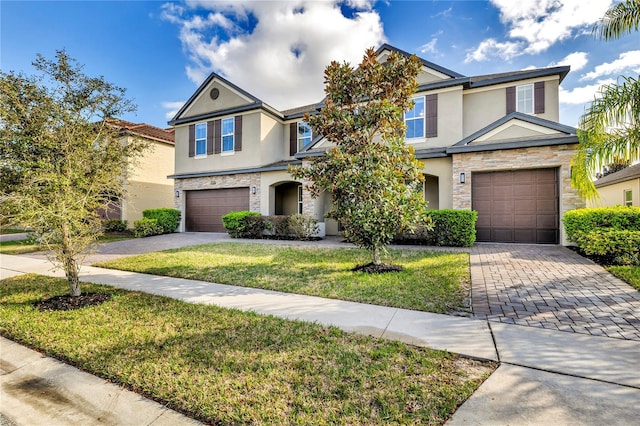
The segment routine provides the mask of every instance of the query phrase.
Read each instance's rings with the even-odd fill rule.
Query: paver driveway
[[[471,251],[472,302],[475,315],[492,321],[632,340],[640,340],[640,292],[611,274],[600,266],[564,247],[539,245],[476,244]]]

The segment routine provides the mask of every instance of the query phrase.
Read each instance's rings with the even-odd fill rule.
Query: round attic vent
[[[218,88],[214,88],[210,91],[210,95],[211,99],[215,100],[219,97],[220,93]]]

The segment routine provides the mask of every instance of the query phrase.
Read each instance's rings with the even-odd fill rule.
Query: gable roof
[[[427,67],[446,75],[452,78],[461,78],[465,77],[465,76],[454,71],[441,66],[426,60],[422,58],[418,57],[418,59],[422,62],[423,66]],[[394,52],[406,57],[414,56],[407,52],[395,47],[385,43],[378,48],[375,53],[377,57],[379,55],[386,50]]]
[[[630,180],[640,178],[640,163],[631,166],[619,171],[603,177],[595,181],[594,184],[597,188],[603,187]]]
[[[545,146],[578,143],[577,133],[577,129],[556,122],[517,112],[513,112],[490,124],[484,128],[463,139],[447,149],[447,153],[486,151],[500,149],[512,149],[539,146]],[[497,141],[494,143],[490,143],[478,145],[471,145],[472,142],[478,139],[512,120],[516,120],[553,130],[559,133],[556,135],[545,135],[538,137],[517,138]]]
[[[174,128],[164,129],[144,123],[135,123],[119,119],[108,119],[107,121],[119,128],[122,133],[137,135],[167,143],[173,145],[175,144],[175,133]]]
[[[195,121],[236,112],[241,112],[256,109],[264,109],[281,118],[282,118],[282,113],[248,92],[229,81],[213,71],[198,88],[195,92],[185,103],[175,115],[168,123],[170,125],[180,124],[186,122]],[[203,114],[192,117],[179,118],[191,105],[214,79],[218,80],[223,84],[250,100],[249,104],[244,106],[232,108],[227,110],[219,111],[216,113]]]

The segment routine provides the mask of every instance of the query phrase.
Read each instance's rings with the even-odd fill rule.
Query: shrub
[[[276,215],[272,216],[265,216],[266,228],[269,232],[271,238],[278,239],[287,239],[289,235],[289,216],[280,215]]]
[[[574,235],[575,241],[581,249],[586,255],[594,257],[597,263],[627,265],[640,265],[640,231],[622,230],[609,229],[607,230],[597,230],[589,232],[579,232]]]
[[[243,234],[243,237],[248,238],[257,239],[261,239],[266,228],[267,224],[264,217],[259,215],[249,215],[244,217],[245,227]]]
[[[317,220],[307,215],[301,214],[294,214],[289,217],[288,225],[290,234],[295,238],[301,240],[310,240],[317,236],[319,229]]]
[[[260,213],[248,211],[239,211],[237,212],[231,212],[226,214],[222,216],[223,225],[229,234],[233,238],[241,238],[245,237],[247,223],[244,219],[248,216],[261,216]]]
[[[114,219],[110,219],[104,222],[104,230],[107,232],[123,232],[127,230],[127,222],[126,220]]]
[[[175,232],[179,224],[180,220],[180,211],[176,209],[168,208],[158,208],[156,209],[148,209],[143,211],[143,218],[152,219],[156,220],[157,224],[160,228],[162,234]]]
[[[136,238],[152,236],[153,235],[157,235],[162,233],[162,229],[159,225],[157,219],[151,219],[143,217],[142,219],[134,221],[134,235]]]
[[[578,235],[604,229],[640,231],[640,207],[634,207],[616,206],[618,207],[594,208],[587,208],[572,210],[565,213],[563,220],[566,233],[569,240],[577,243],[576,239]]]
[[[423,225],[418,225],[413,232],[402,234],[395,238],[394,242],[402,244],[416,244],[436,246],[463,247],[469,247],[473,245],[476,239],[476,232],[475,225],[477,218],[477,211],[463,210],[444,209],[442,210],[432,210],[428,212],[428,216],[433,220],[433,229]]]

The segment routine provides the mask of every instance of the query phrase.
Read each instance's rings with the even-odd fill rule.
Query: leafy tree
[[[632,164],[628,161],[620,158],[616,158],[613,162],[603,167],[602,172],[595,175],[599,179],[622,170],[630,166]]]
[[[597,198],[597,192],[592,179],[593,175],[605,165],[612,163],[618,158],[624,161],[632,162],[640,160],[640,77],[620,76],[617,84],[605,85],[601,89],[580,120],[578,136],[580,141],[579,147],[572,161],[572,184],[581,196],[592,199]],[[640,0],[627,0],[614,6],[606,12],[604,17],[594,28],[594,34],[605,40],[615,39],[637,30],[640,24]]]
[[[125,90],[105,81],[103,77],[89,77],[83,73],[82,67],[64,51],[57,51],[55,60],[49,60],[39,55],[33,64],[38,73],[35,77],[14,72],[0,72],[0,203],[4,215],[9,215],[12,221],[33,229],[41,244],[52,252],[52,262],[64,270],[73,296],[81,295],[79,280],[79,261],[101,233],[101,224],[98,211],[105,208],[123,195],[127,166],[149,146],[140,139],[127,144],[120,143],[118,129],[110,118],[135,110],[134,106],[125,96]]]
[[[304,117],[315,134],[321,135],[335,145],[322,156],[311,159],[307,165],[291,169],[292,176],[312,181],[307,187],[315,198],[323,191],[331,194],[333,204],[327,216],[342,223],[346,239],[371,251],[373,265],[381,265],[381,251],[399,231],[424,219],[425,203],[421,193],[417,190],[422,180],[421,165],[415,158],[413,148],[404,143],[405,126],[402,113],[411,108],[413,103],[411,97],[417,88],[416,78],[421,68],[421,62],[414,56],[408,57],[393,52],[385,63],[378,62],[373,49],[368,49],[360,65],[354,69],[347,63],[332,62],[325,70],[325,106],[318,114]]]

